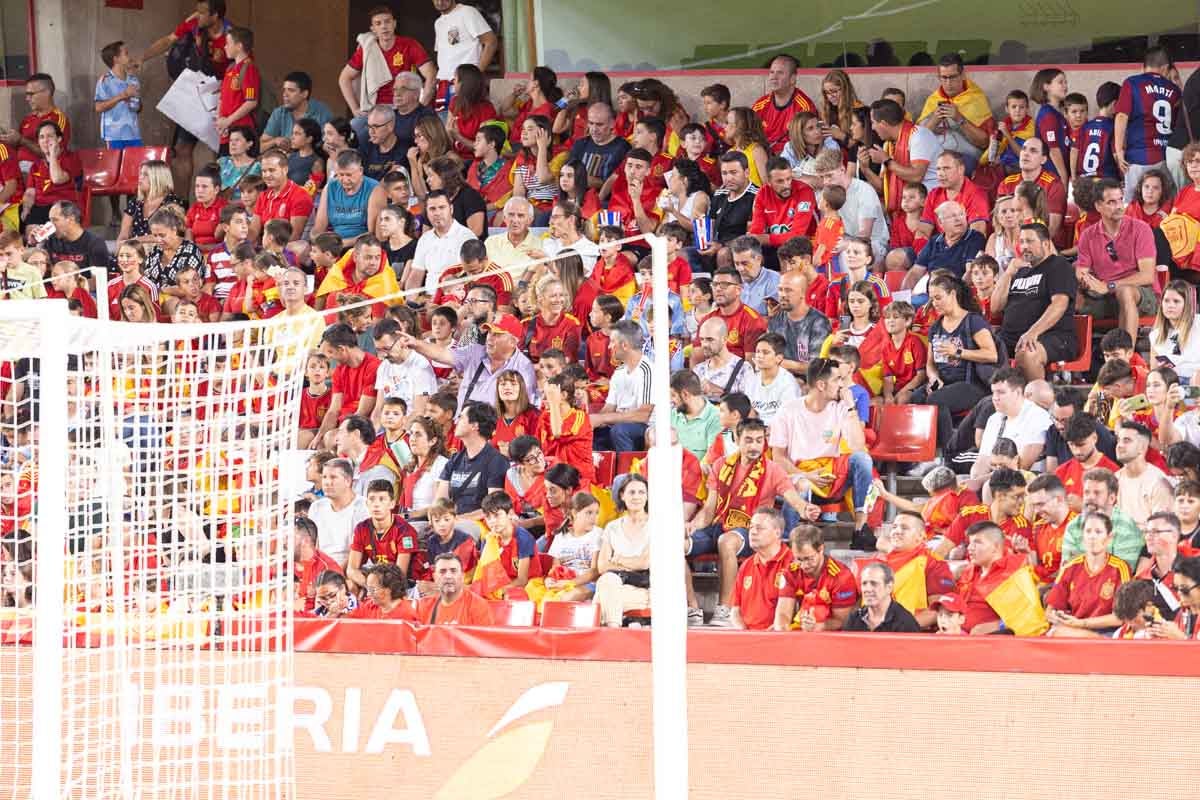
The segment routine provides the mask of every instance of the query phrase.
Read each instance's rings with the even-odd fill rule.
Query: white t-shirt
[[[491,28],[482,15],[475,7],[459,3],[453,10],[438,17],[435,21],[435,46],[438,66],[437,79],[442,80],[452,80],[456,69],[460,64],[467,63],[478,66],[482,50],[482,46],[479,40],[482,35],[491,32]]]
[[[414,484],[412,509],[426,509],[433,504],[435,497],[435,485],[449,460],[445,456],[438,455],[428,470],[423,473]]]
[[[583,263],[585,275],[589,278],[600,255],[599,246],[585,237],[568,246],[556,239],[547,237],[543,242],[542,248],[547,257],[553,257],[562,251],[568,249],[573,251],[579,255]]]
[[[857,413],[852,407],[844,406],[839,402],[829,402],[823,411],[815,413],[808,409],[803,398],[798,398],[787,403],[779,410],[770,426],[769,446],[786,448],[788,458],[794,463],[804,460],[825,457],[837,457],[845,418]]]
[[[783,405],[801,395],[799,384],[791,373],[781,368],[770,385],[763,385],[759,373],[751,372],[745,383],[745,391],[759,417],[765,424],[769,425]]]
[[[1044,444],[1046,431],[1053,422],[1047,411],[1030,400],[1023,400],[1021,410],[1015,418],[1009,419],[997,411],[989,418],[982,435],[979,450],[980,455],[990,455],[998,438],[1012,439],[1020,450],[1031,444]]]
[[[857,179],[851,179],[846,189],[846,200],[839,212],[847,235],[860,236],[863,224],[866,220],[872,220],[870,239],[873,250],[878,258],[887,253],[889,238],[888,222],[877,192],[867,182]]]
[[[615,410],[621,412],[632,410],[651,403],[651,362],[644,355],[631,373],[624,365],[617,367],[610,378],[609,389],[606,399],[606,405],[612,405]]]
[[[362,497],[356,496],[354,500],[341,511],[335,511],[329,498],[321,498],[312,503],[308,516],[316,524],[318,531],[318,548],[337,562],[344,565],[347,559],[354,528],[358,523],[368,518],[369,514],[365,501]]]
[[[415,351],[410,350],[407,358],[402,363],[395,363],[387,359],[383,360],[378,369],[375,387],[377,394],[384,398],[401,397],[412,412],[414,398],[422,394],[431,395],[437,392],[437,380],[429,360]]]
[[[565,567],[575,570],[577,574],[590,570],[593,558],[600,548],[602,530],[597,527],[581,537],[566,533],[555,536],[548,553],[551,557],[557,559]]]
[[[1144,525],[1151,513],[1172,508],[1173,502],[1173,492],[1165,474],[1158,467],[1148,464],[1144,472],[1135,479],[1123,468],[1115,473],[1119,483],[1117,507],[1131,518],[1140,526]]]
[[[909,140],[909,161],[928,160],[927,172],[921,181],[927,189],[932,190],[938,186],[936,175],[936,161],[942,150],[941,143],[936,135],[928,129],[920,125],[916,125]]]
[[[431,296],[435,294],[442,274],[448,267],[461,263],[461,246],[467,241],[477,239],[470,229],[455,220],[444,236],[438,236],[435,230],[431,229],[422,234],[418,241],[413,260],[414,267],[425,270],[424,292]]]

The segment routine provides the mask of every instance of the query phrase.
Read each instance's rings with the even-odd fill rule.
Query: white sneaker
[[[702,609],[699,608],[689,607],[687,613],[687,623],[688,627],[696,627],[704,625],[704,618]]]
[[[731,612],[729,607],[722,605],[717,605],[713,615],[708,625],[714,627],[724,627],[726,628],[733,627]]]

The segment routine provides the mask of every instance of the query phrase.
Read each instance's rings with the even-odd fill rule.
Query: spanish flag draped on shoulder
[[[374,304],[372,308],[373,317],[380,318],[384,316],[388,305],[399,302],[399,298],[394,297],[400,290],[395,273],[384,257],[376,272],[368,276],[358,275],[354,255],[356,251],[352,248],[331,268],[315,293],[316,297],[346,293],[360,294],[368,298],[379,298],[392,296],[391,300]],[[338,305],[335,297],[326,302],[326,307]]]

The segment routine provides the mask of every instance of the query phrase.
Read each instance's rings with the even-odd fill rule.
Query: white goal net
[[[65,302],[0,302],[0,798],[292,798],[291,742],[281,715],[291,682],[292,545],[290,499],[281,493],[282,454],[293,446],[305,355],[292,327],[276,322],[181,326],[100,323],[67,316]]]

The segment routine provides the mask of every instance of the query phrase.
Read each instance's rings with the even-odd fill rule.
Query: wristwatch
[[[1110,281],[1106,284],[1108,293],[1113,293],[1117,287],[1117,283]]]

